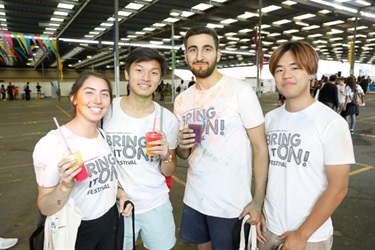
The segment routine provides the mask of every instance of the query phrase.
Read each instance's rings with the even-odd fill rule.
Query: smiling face
[[[217,64],[220,59],[220,51],[216,50],[214,40],[211,35],[203,34],[190,36],[186,42],[185,60],[188,65],[188,67],[197,78],[206,78],[210,76],[215,69]]]
[[[108,84],[104,79],[93,76],[89,76],[83,83],[82,85],[76,93],[76,94],[70,96],[71,102],[75,105],[76,117],[84,119],[95,123],[99,121],[107,112],[110,107],[111,101],[110,91]]]
[[[296,58],[289,50],[282,55],[277,63],[276,68],[274,74],[275,79],[277,88],[283,96],[285,96],[287,100],[303,97],[310,96],[310,79],[314,76],[310,74],[298,64]]]
[[[160,83],[162,79],[161,72],[161,68],[159,62],[156,60],[146,61],[136,62],[132,63],[129,69],[129,72],[125,70],[125,78],[129,81],[130,89],[130,93],[133,93],[139,96],[150,97]]]

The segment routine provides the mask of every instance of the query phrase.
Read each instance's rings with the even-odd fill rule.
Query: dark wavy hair
[[[110,102],[112,105],[113,95],[112,97],[112,92],[113,92],[111,83],[109,79],[102,74],[100,73],[88,71],[83,71],[85,72],[82,72],[72,85],[71,90],[69,96],[75,98],[79,90],[87,79],[92,76],[98,78],[103,79],[107,84],[109,90],[110,98]],[[74,103],[73,105],[73,112],[74,118],[76,115],[76,109]]]
[[[354,76],[350,76],[346,78],[346,85],[350,87],[353,92],[355,91],[356,87],[356,80]]]

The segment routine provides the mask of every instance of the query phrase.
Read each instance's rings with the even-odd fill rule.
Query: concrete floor
[[[71,107],[67,97],[63,97],[60,101],[56,99],[33,99],[29,101],[20,100],[0,102],[0,237],[19,237],[19,243],[11,249],[28,249],[28,238],[36,227],[37,219],[37,208],[36,204],[37,188],[32,162],[32,153],[35,143],[50,130],[56,128],[51,117],[56,116],[60,123],[63,124],[70,120],[70,113]],[[333,220],[335,229],[333,250],[362,250],[375,249],[375,188],[374,184],[375,174],[374,168],[375,162],[375,93],[368,93],[366,106],[360,108],[356,129],[353,139],[357,164],[352,166],[351,171],[349,193],[343,202],[333,215]],[[178,234],[182,207],[182,200],[186,178],[187,162],[180,160],[174,178],[174,184],[171,194],[171,200],[174,207],[175,220]],[[265,113],[277,106],[278,94],[266,93],[259,98]],[[183,243],[179,239],[174,249],[197,249],[194,245]],[[159,102],[170,109],[174,108],[169,96],[165,102]],[[136,249],[144,249],[139,245]]]

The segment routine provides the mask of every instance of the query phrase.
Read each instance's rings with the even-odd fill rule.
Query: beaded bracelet
[[[165,160],[162,158],[161,158],[164,164],[166,164],[172,161],[172,154],[169,154],[169,156],[167,160]]]

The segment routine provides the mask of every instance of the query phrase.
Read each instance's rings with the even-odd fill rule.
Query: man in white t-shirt
[[[232,231],[235,223],[247,214],[252,215],[247,223],[256,223],[259,219],[264,198],[268,161],[267,145],[265,140],[264,121],[263,113],[257,97],[250,84],[221,74],[217,71],[217,63],[220,59],[220,53],[217,34],[212,30],[206,27],[194,27],[186,33],[184,42],[185,46],[185,58],[189,68],[196,77],[196,83],[178,96],[175,101],[174,112],[180,124],[177,152],[178,156],[188,160],[189,165],[184,198],[184,205],[180,233],[180,239],[198,245],[198,249],[232,249]],[[195,122],[203,124],[202,134],[195,135],[192,129],[187,128],[188,124]],[[252,168],[254,167],[255,187],[254,197],[251,192]],[[201,136],[201,143],[195,143],[195,136]]]
[[[263,212],[264,216],[257,225],[258,243],[259,250],[271,250],[284,243],[283,249],[331,249],[333,241],[333,229],[332,222],[330,217],[346,195],[348,186],[350,164],[355,163],[352,142],[348,126],[345,120],[333,110],[312,98],[309,91],[310,80],[317,74],[319,57],[314,48],[305,42],[288,42],[279,46],[273,53],[269,62],[270,71],[274,76],[277,88],[286,98],[286,105],[271,111],[265,117],[267,141],[270,160],[266,194]]]
[[[169,197],[169,191],[166,181],[166,176],[170,176],[174,173],[177,163],[175,150],[177,146],[178,123],[173,113],[152,100],[152,94],[161,83],[166,70],[166,59],[154,49],[148,48],[137,48],[128,55],[126,60],[125,77],[129,82],[129,95],[113,99],[112,111],[107,113],[103,120],[103,127],[106,133],[107,140],[120,166],[119,171],[124,177],[123,187],[135,207],[135,223],[136,239],[140,234],[144,247],[148,249],[172,249],[176,242],[173,209]],[[132,243],[131,217],[125,219],[124,249],[131,249]],[[161,138],[153,142],[154,147],[147,148],[153,155],[146,154],[146,133],[153,131],[161,134]]]

